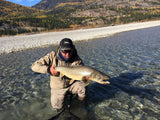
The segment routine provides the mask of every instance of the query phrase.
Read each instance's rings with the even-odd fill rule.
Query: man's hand
[[[56,67],[52,66],[50,68],[50,73],[55,76],[58,76],[59,74],[59,72],[55,70],[55,68]]]

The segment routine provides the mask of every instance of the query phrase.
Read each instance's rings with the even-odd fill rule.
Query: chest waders
[[[59,116],[65,112],[68,112],[66,113],[70,115],[71,116],[73,116],[71,117],[75,119],[73,120],[79,120],[81,119],[72,113],[71,114],[71,110],[70,112],[71,105],[73,94],[69,92],[67,92],[65,96],[66,101],[65,99],[66,103],[64,105],[64,107],[63,107],[61,112],[49,119],[47,120],[56,120],[61,117]],[[66,84],[65,76],[61,79],[64,79],[64,89],[65,87],[65,82]],[[56,62],[56,66],[58,66],[58,60],[56,57],[56,61],[54,62]]]
[[[57,120],[60,116],[62,113],[67,112],[67,114],[68,114],[73,118],[75,119],[73,120],[79,120],[81,119],[72,113],[71,114],[71,110],[70,112],[71,105],[73,94],[72,94],[69,92],[67,92],[66,97],[66,103],[62,109],[63,109],[61,112],[49,119],[47,120]],[[70,118],[71,117],[67,118],[67,120]],[[65,120],[66,120],[65,116],[64,119]]]

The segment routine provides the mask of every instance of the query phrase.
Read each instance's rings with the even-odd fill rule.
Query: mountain
[[[100,26],[106,25],[121,24],[130,22],[139,21],[156,18],[160,18],[160,0],[43,0],[36,5],[32,7],[35,8],[49,11],[48,14],[58,14],[60,13],[67,17],[68,16],[69,16],[77,20],[78,18],[79,23],[84,26],[91,26],[102,25]]]
[[[44,15],[44,11],[29,7],[27,7],[20,5],[4,0],[0,0],[0,36],[5,34],[6,35],[13,35],[28,32],[37,31],[37,29],[45,29],[43,28],[36,28],[36,27],[31,25],[32,21],[34,17],[38,17]]]
[[[0,19],[4,17],[12,17],[12,16],[14,17],[18,16],[16,17],[31,15],[35,13],[41,12],[40,11],[40,10],[33,8],[27,7],[13,3],[5,0],[0,0]]]
[[[74,6],[75,7],[84,5],[88,3],[92,3],[91,2],[96,0],[42,0],[42,1],[32,7],[35,8],[40,9],[47,10],[55,8],[60,7],[72,6],[73,7]]]
[[[107,7],[105,6],[116,7],[132,7],[145,8],[156,7],[160,7],[160,0],[43,0],[34,6],[32,7],[35,8],[40,9],[47,10],[59,7],[64,7],[68,6],[73,7],[78,7],[82,9],[91,8],[89,7],[98,6],[103,6]]]

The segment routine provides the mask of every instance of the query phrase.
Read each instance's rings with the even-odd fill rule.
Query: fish
[[[68,67],[64,66],[57,66],[59,67],[55,67],[55,70],[59,72],[60,72],[61,75],[65,75],[67,77],[71,79],[70,82],[71,83],[76,80],[82,81],[87,85],[91,82],[89,81],[93,81],[101,84],[110,84],[110,82],[109,81],[105,81],[111,78],[107,75],[103,73],[102,72],[95,69],[91,67],[85,66],[68,66],[70,67],[66,66]]]

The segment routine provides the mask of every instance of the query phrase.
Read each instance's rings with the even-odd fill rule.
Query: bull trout
[[[110,77],[99,71],[93,68],[85,66],[79,66],[65,67],[59,66],[61,67],[55,67],[55,71],[56,69],[59,73],[60,72],[61,75],[64,75],[71,79],[70,82],[70,83],[74,81],[74,80],[78,80],[83,81],[86,85],[90,83],[91,80],[101,84],[110,84],[110,82],[105,80],[110,79]]]

